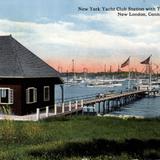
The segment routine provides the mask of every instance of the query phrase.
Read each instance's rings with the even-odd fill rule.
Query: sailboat
[[[67,79],[65,82],[66,85],[69,86],[74,86],[78,85],[82,83],[84,83],[84,78],[80,77],[77,76],[75,70],[75,61],[76,60],[72,59],[72,77],[68,78]]]

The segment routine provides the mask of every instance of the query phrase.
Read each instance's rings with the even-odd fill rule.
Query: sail
[[[121,68],[126,67],[128,64],[129,66],[130,60],[130,56],[122,65],[121,63]]]

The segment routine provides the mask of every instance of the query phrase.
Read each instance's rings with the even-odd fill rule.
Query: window
[[[44,86],[44,101],[49,101],[50,99],[50,90],[49,86]]]
[[[26,91],[26,103],[28,104],[32,103],[36,103],[37,101],[37,89],[33,87],[29,87],[31,88],[27,88]]]
[[[13,96],[13,89],[7,88],[0,88],[0,104],[13,104],[14,99]]]

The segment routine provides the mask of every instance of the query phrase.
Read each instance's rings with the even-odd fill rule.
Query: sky
[[[77,9],[80,7],[84,8],[95,7],[140,7],[155,7],[160,6],[160,0],[0,0],[0,35],[10,35],[10,34],[35,54],[40,57],[56,69],[60,68],[64,71],[71,71],[72,67],[72,58],[75,62],[75,71],[83,72],[83,68],[88,68],[88,72],[93,72],[104,71],[104,65],[106,64],[108,70],[111,64],[113,71],[117,69],[118,65],[120,65],[131,55],[131,60],[130,64],[132,68],[137,67],[138,70],[142,70],[144,66],[139,63],[152,54],[152,61],[153,65],[160,64],[160,16],[144,17],[133,16],[127,17],[122,17],[118,16],[116,11],[111,12],[95,11],[81,11]]]

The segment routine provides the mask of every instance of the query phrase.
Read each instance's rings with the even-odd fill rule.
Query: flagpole
[[[130,75],[131,77],[130,72],[130,64],[129,62],[128,69],[128,73],[129,71],[128,76],[128,90],[130,90],[130,77],[131,79]]]
[[[152,71],[151,65],[152,67],[152,62],[150,62],[149,65],[149,89],[151,92],[151,86],[152,80],[152,76],[151,69]]]
[[[152,79],[152,72],[151,74],[152,70],[152,67],[151,69],[152,65],[152,61],[150,61],[149,64],[149,91],[151,91],[151,87]],[[150,57],[152,56],[151,54]]]
[[[151,70],[152,64],[150,61],[152,55],[151,54],[148,58],[141,62],[141,64],[145,64],[146,66],[146,72],[148,68],[149,70],[149,74],[148,72],[149,76],[149,86],[147,87],[149,91],[150,90],[151,90],[152,76],[152,72],[151,74],[152,68]]]
[[[121,68],[126,67],[124,66],[128,66],[128,92],[130,89],[130,55],[129,57],[125,62],[121,64]]]

